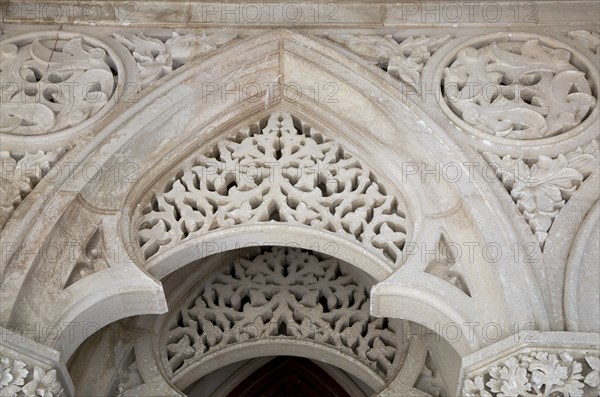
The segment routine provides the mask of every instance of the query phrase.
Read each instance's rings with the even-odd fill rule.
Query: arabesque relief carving
[[[444,69],[442,85],[445,101],[452,111],[468,124],[483,132],[502,137],[528,140],[548,137],[564,133],[580,125],[590,113],[597,100],[592,90],[593,83],[586,72],[578,69],[571,61],[572,52],[563,48],[552,48],[544,44],[537,38],[523,41],[496,41],[478,48],[471,46],[459,50],[455,59]]]
[[[0,200],[1,204],[0,213],[0,230],[4,225],[22,201],[65,153],[65,149],[59,148],[59,149],[47,152],[39,151],[35,153],[26,153],[20,156],[12,154],[8,151],[0,151],[0,179],[2,182],[0,192]]]
[[[167,371],[173,376],[177,376],[193,363],[230,346],[261,339],[274,340],[283,339],[298,342],[308,341],[326,345],[357,359],[388,380],[395,375],[405,357],[407,345],[403,336],[402,321],[370,317],[368,288],[334,258],[322,257],[312,253],[293,248],[276,247],[263,249],[260,254],[248,259],[236,257],[231,264],[221,271],[215,273],[185,300],[170,321],[166,330],[166,344],[161,349],[168,365]]]
[[[274,113],[268,119],[240,130],[235,137],[219,142],[217,146],[194,157],[193,161],[164,186],[156,187],[153,194],[139,207],[134,217],[139,244],[146,259],[179,243],[217,229],[233,226],[272,222],[305,225],[349,238],[390,262],[392,266],[399,266],[403,259],[401,254],[409,231],[409,222],[401,201],[387,191],[362,160],[347,151],[338,143],[286,113]]]
[[[44,134],[64,130],[77,125],[89,119],[97,113],[106,105],[115,92],[117,71],[114,62],[107,54],[107,50],[89,40],[89,36],[72,34],[61,36],[57,33],[50,33],[25,43],[17,38],[4,41],[0,48],[0,77],[3,82],[0,117],[0,132],[27,136]]]
[[[130,50],[138,66],[141,85],[141,89],[145,88],[151,83],[182,66],[186,63],[200,56],[213,51],[218,47],[239,37],[235,34],[225,34],[219,33],[207,35],[203,34],[187,34],[183,35],[173,32],[171,37],[164,41],[141,32],[136,34],[114,33],[114,38]]]
[[[596,32],[583,30],[576,30],[568,33],[567,36],[583,45],[599,57],[600,61],[600,32]]]
[[[546,396],[562,396],[567,397],[590,396],[598,395],[600,382],[600,359],[596,356],[590,355],[580,359],[575,359],[567,352],[558,354],[541,351],[535,351],[528,354],[521,354],[515,357],[511,357],[500,364],[490,367],[487,372],[465,382],[463,392],[466,397],[501,397],[518,396],[523,397]]]

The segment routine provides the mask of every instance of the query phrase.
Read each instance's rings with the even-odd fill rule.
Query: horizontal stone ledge
[[[7,1],[2,4],[2,19],[4,23],[33,23],[122,26],[207,27],[231,26],[248,27],[313,27],[317,28],[407,26],[419,27],[426,26],[516,26],[531,27],[545,25],[554,27],[590,23],[597,24],[600,19],[600,4],[595,0],[558,1],[554,0],[521,1],[517,0],[502,1],[444,0],[420,2],[416,1],[394,1],[382,0],[374,2],[340,0],[336,1],[269,1],[205,2],[191,1],[67,1],[33,0],[29,1]]]

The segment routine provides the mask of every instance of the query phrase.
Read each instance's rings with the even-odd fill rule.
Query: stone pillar
[[[600,380],[600,334],[591,333],[548,332],[525,331],[480,350],[464,358],[461,371],[462,382],[457,395],[468,397],[517,396],[523,397],[538,396],[598,396]]]
[[[70,397],[74,395],[74,387],[67,370],[60,357],[60,352],[41,344],[35,342],[20,334],[0,327],[0,396],[49,396],[54,397],[61,396]]]

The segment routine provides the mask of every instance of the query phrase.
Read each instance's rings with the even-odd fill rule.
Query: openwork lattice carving
[[[138,65],[142,89],[148,85],[195,58],[214,50],[218,47],[238,37],[238,35],[220,33],[208,35],[191,34],[183,35],[173,32],[172,37],[165,41],[152,37],[147,36],[143,32],[136,34],[112,34],[116,39],[130,50]]]
[[[565,155],[561,154],[554,158],[541,155],[537,160],[525,160],[521,158],[513,158],[507,155],[501,158],[498,155],[486,152],[484,156],[490,165],[494,169],[531,228],[542,248],[552,223],[561,209],[578,187],[598,166],[599,149],[597,140],[593,140],[587,144]]]
[[[36,135],[59,131],[75,126],[89,119],[107,104],[115,91],[117,71],[113,69],[114,63],[107,54],[107,51],[84,36],[59,38],[57,34],[47,35],[22,45],[19,41],[3,43],[0,48],[0,78],[3,82],[0,115],[0,132],[23,135]]]
[[[361,34],[336,34],[327,36],[333,40],[365,58],[370,62],[385,70],[394,77],[406,83],[410,86],[419,89],[418,84],[421,80],[421,74],[425,64],[436,50],[452,38],[451,35],[444,34],[428,36],[409,37],[399,42],[390,35],[385,36]]]
[[[0,152],[0,197],[0,230],[22,201],[49,171],[65,152],[61,147],[59,149],[45,153],[40,151],[19,156],[6,151]]]
[[[468,380],[464,383],[463,394],[467,397],[489,397],[518,396],[522,397],[553,396],[575,397],[584,396],[597,396],[599,391],[598,387],[600,383],[600,359],[596,356],[587,356],[582,359],[575,359],[568,353],[556,354],[545,352],[533,352],[529,354],[522,354],[516,357],[512,357],[501,364],[493,366],[484,374]]]
[[[230,226],[274,222],[304,225],[342,235],[357,242],[397,267],[400,263],[409,223],[399,200],[388,193],[360,159],[345,151],[340,145],[286,113],[276,113],[260,123],[240,130],[236,137],[221,142],[209,152],[195,156],[174,179],[159,188],[136,213],[138,241],[146,259],[184,240],[202,235],[210,231]]]
[[[525,41],[495,42],[480,48],[470,47],[461,49],[452,63],[445,69],[442,83],[446,102],[451,109],[468,124],[489,134],[516,139],[534,139],[561,134],[581,124],[590,113],[596,102],[587,74],[570,63],[572,52],[562,48],[551,48],[543,44],[537,38]]]
[[[52,369],[48,371],[40,367],[28,365],[23,361],[4,356],[0,356],[0,396],[34,397],[38,396],[51,397],[60,397],[64,396],[64,391],[57,378],[56,370]]]
[[[317,343],[337,349],[341,353],[352,356],[370,367],[384,378],[394,376],[405,358],[405,348],[402,342],[402,323],[398,320],[370,317],[369,312],[369,300],[368,289],[336,259],[324,257],[297,249],[278,247],[262,249],[260,254],[251,259],[235,258],[230,266],[210,277],[203,285],[182,303],[176,317],[171,319],[166,332],[163,354],[171,375],[176,376],[185,370],[191,364],[233,345],[260,340],[290,340],[298,343],[307,342]]]

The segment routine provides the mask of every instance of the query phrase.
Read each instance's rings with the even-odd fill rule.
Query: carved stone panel
[[[171,179],[153,189],[153,193],[140,204],[134,215],[138,241],[146,259],[185,240],[219,229],[233,226],[277,222],[307,226],[343,236],[376,253],[396,268],[403,259],[401,253],[410,229],[410,223],[401,200],[388,190],[357,156],[346,151],[341,145],[287,113],[274,113],[268,119],[241,129],[236,136],[220,142],[214,147],[196,155]]]
[[[444,100],[448,107],[458,117],[451,117],[462,126],[467,125],[487,134],[519,140],[525,140],[545,138],[564,133],[582,124],[590,115],[597,102],[596,93],[598,83],[593,80],[589,66],[581,67],[581,58],[574,58],[574,50],[551,40],[533,36],[519,40],[504,38],[497,35],[491,39],[482,39],[479,43],[472,40],[470,45],[460,48],[444,70],[442,82]]]
[[[92,37],[80,34],[49,32],[36,35],[18,36],[3,40],[0,52],[2,87],[2,109],[0,113],[0,132],[21,135],[38,135],[61,131],[77,126],[89,120],[88,124],[99,117],[94,117],[106,106],[111,106],[115,103],[110,101],[115,92],[119,70],[115,59],[111,58],[107,45]]]

